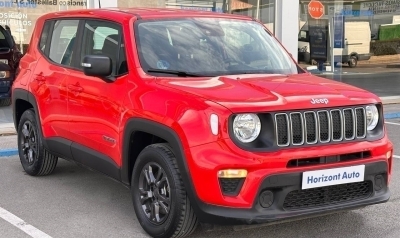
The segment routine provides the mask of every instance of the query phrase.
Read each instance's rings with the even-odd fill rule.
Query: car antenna
[[[101,7],[101,0],[98,0],[99,6],[100,9]]]

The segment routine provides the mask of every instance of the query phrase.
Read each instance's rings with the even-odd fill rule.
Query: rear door
[[[39,108],[44,137],[54,137],[66,139],[71,139],[68,133],[67,100],[68,94],[66,81],[71,71],[75,70],[72,58],[76,52],[75,50],[77,45],[75,40],[78,32],[79,20],[74,20],[65,19],[61,20],[47,21],[44,28],[49,27],[49,33],[46,42],[41,50],[42,55],[33,73],[33,80],[30,84],[30,87],[36,97]]]

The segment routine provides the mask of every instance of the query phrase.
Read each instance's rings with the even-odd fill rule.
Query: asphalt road
[[[148,237],[140,227],[135,217],[129,190],[123,186],[97,173],[79,167],[61,159],[53,175],[45,177],[32,177],[25,174],[17,156],[11,157],[0,157],[0,216],[4,215],[1,210],[2,208],[23,220],[23,222],[14,219],[15,226],[0,218],[0,237],[31,237],[16,227],[25,228],[28,223],[43,233],[36,238],[45,238],[44,233],[51,237],[97,237],[105,237],[109,238],[118,237]],[[359,210],[282,224],[237,231],[233,231],[233,227],[224,227],[217,231],[205,232],[199,227],[192,236],[196,238],[211,237],[289,237],[330,237],[396,238],[400,237],[400,159],[395,159],[391,187],[392,195],[390,201],[384,204],[370,206]],[[399,118],[387,122],[399,123],[399,125],[387,124],[389,135],[395,146],[395,154],[400,155],[400,122]],[[7,140],[16,140],[15,136],[9,136]],[[12,215],[8,215],[9,220]]]
[[[364,72],[358,69],[358,72],[349,72],[338,74],[331,75],[327,74],[323,75],[318,75],[320,76],[335,80],[362,88],[374,93],[380,97],[389,96],[400,96],[400,72],[385,72],[379,71],[375,72],[368,71]]]

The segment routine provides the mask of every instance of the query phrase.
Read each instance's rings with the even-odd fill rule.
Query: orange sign
[[[324,5],[319,1],[311,1],[308,5],[308,11],[311,17],[315,19],[320,19],[324,14]]]

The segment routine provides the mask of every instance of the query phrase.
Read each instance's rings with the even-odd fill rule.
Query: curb
[[[384,119],[393,119],[400,118],[400,112],[395,112],[393,113],[385,113],[384,115]]]
[[[0,157],[5,157],[14,156],[19,154],[18,151],[18,149],[2,149],[4,150],[0,150]]]

